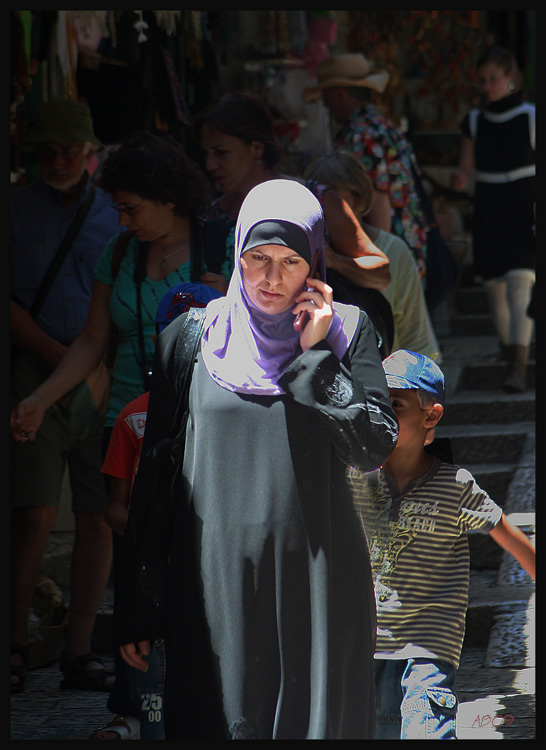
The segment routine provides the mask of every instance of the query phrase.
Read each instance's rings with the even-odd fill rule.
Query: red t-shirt
[[[131,480],[131,489],[137,471],[147,415],[149,396],[148,391],[126,405],[119,414],[114,424],[106,455],[101,469],[102,473],[118,478]]]

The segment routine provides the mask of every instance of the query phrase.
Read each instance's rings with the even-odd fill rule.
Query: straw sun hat
[[[361,53],[349,53],[340,55],[333,55],[319,65],[317,69],[317,85],[306,88],[303,93],[305,103],[313,103],[319,100],[321,93],[324,88],[337,86],[364,87],[370,88],[379,93],[383,93],[390,79],[389,73],[385,70],[372,70],[369,63]]]

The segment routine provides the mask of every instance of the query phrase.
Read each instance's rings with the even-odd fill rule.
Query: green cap
[[[26,142],[33,143],[55,142],[66,144],[84,141],[93,143],[99,146],[103,145],[94,134],[91,112],[86,104],[72,100],[59,100],[42,103],[39,107],[36,114],[35,123],[30,135],[26,137]]]

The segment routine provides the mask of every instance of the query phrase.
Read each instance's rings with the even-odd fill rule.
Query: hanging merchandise
[[[144,21],[143,16],[143,11],[137,10],[133,12],[138,15],[138,20],[132,26],[137,30],[138,36],[137,41],[140,43],[147,41],[148,37],[145,35],[144,31],[149,28],[149,25]]]
[[[303,53],[303,58],[310,74],[314,75],[319,64],[330,56],[332,46],[336,40],[338,29],[337,23],[329,17],[327,11],[309,11],[310,17],[308,22],[309,42]]]
[[[57,19],[50,47],[48,65],[48,99],[70,99],[77,100],[76,70],[77,66],[77,49],[76,36],[71,22],[68,16],[68,11],[57,11]]]

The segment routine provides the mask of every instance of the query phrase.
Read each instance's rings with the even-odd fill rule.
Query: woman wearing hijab
[[[166,603],[148,618],[128,590],[121,606],[122,655],[132,667],[145,669],[149,638],[166,639],[165,725],[167,739],[368,739],[374,736],[373,654],[375,635],[375,607],[367,542],[355,515],[346,476],[347,463],[368,471],[384,462],[397,440],[397,424],[389,399],[373,326],[359,308],[334,303],[325,279],[323,214],[316,198],[303,186],[292,180],[272,180],[255,187],[245,199],[236,226],[236,263],[226,297],[208,303],[202,341],[191,379],[181,488],[175,499],[170,538],[157,545],[169,559]],[[159,337],[142,455],[163,437],[174,412],[173,351],[185,316],[179,317]],[[137,476],[125,540],[128,549],[154,534],[154,524],[147,520],[145,493],[139,494],[147,469],[143,461]],[[137,581],[141,571],[132,570],[126,554],[126,581]]]

